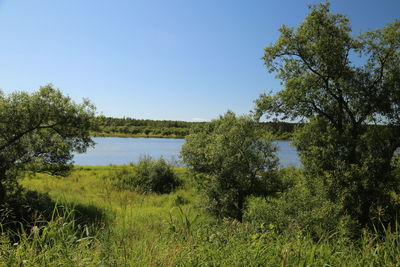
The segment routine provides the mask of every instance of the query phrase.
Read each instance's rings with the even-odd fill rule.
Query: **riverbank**
[[[185,139],[186,135],[172,135],[152,134],[135,134],[123,133],[115,132],[111,133],[99,132],[91,132],[92,137],[112,137],[133,138],[168,138],[181,139]],[[292,135],[284,134],[280,135],[275,135],[274,138],[275,140],[284,141],[292,141]]]
[[[131,138],[165,138],[184,139],[185,137],[185,135],[171,135],[151,134],[137,134],[121,133],[115,132],[111,133],[99,132],[91,132],[91,135],[94,137],[112,137]]]

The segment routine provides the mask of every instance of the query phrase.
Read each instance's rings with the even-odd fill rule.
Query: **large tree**
[[[17,92],[7,95],[0,91],[0,202],[5,198],[7,188],[12,188],[15,183],[18,171],[29,166],[35,165],[44,168],[52,166],[65,167],[71,163],[73,151],[84,152],[87,147],[93,144],[89,134],[94,116],[94,106],[87,99],[81,104],[77,104],[51,85],[46,85],[36,92],[30,94],[25,92]]]
[[[279,191],[278,184],[273,172],[277,168],[278,160],[275,154],[276,148],[269,138],[256,122],[248,116],[237,117],[233,112],[228,112],[223,116],[203,126],[194,133],[187,136],[181,152],[183,160],[191,171],[197,176],[208,197],[209,208],[216,216],[229,217],[242,221],[243,215],[246,205],[246,198],[252,195],[267,195]]]
[[[391,218],[390,204],[390,195],[398,190],[399,183],[398,178],[393,175],[392,159],[396,149],[400,144],[400,21],[389,24],[383,28],[353,36],[348,18],[344,15],[330,13],[329,3],[310,6],[310,13],[296,29],[283,25],[280,29],[280,37],[276,43],[265,48],[264,61],[269,72],[276,72],[285,88],[274,95],[264,94],[256,101],[258,117],[265,115],[269,118],[302,119],[309,122],[297,135],[295,141],[310,181],[317,180],[325,186],[329,199],[343,206],[343,212],[351,216],[362,225],[368,224],[374,214],[384,213]]]

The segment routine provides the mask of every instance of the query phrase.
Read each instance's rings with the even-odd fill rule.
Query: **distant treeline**
[[[98,129],[95,135],[114,136],[131,136],[142,137],[140,136],[149,137],[163,137],[182,138],[189,134],[191,126],[195,124],[201,124],[204,122],[189,122],[181,121],[159,120],[136,119],[127,117],[121,118],[116,118],[101,116],[95,118]]]
[[[159,120],[136,119],[127,117],[121,118],[116,118],[101,116],[95,118],[97,129],[93,134],[99,136],[110,136],[133,137],[160,137],[183,138],[190,133],[191,129],[196,128],[192,126],[200,126],[208,122],[191,122],[181,121]],[[290,139],[297,123],[277,122],[261,122],[262,126],[272,131],[277,139]]]
[[[285,140],[291,139],[294,131],[296,127],[301,125],[299,123],[279,122],[262,122],[259,124],[261,124],[267,129],[271,131],[274,135],[276,139]]]

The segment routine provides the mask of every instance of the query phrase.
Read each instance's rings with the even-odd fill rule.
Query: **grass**
[[[121,166],[76,167],[68,177],[56,177],[42,174],[25,178],[20,182],[27,188],[49,194],[54,201],[61,205],[71,207],[58,212],[55,208],[53,219],[46,225],[34,226],[19,233],[20,241],[16,243],[10,242],[10,234],[3,232],[0,237],[0,266],[175,266],[367,266],[400,266],[399,229],[387,230],[384,238],[372,233],[365,232],[362,238],[356,242],[334,233],[329,234],[316,241],[304,233],[278,233],[273,227],[250,222],[240,223],[228,220],[219,221],[209,216],[203,208],[202,201],[204,197],[195,189],[193,181],[189,178],[184,169],[174,169],[178,176],[184,181],[184,185],[173,193],[161,195],[155,194],[141,194],[129,191],[116,191],[107,176]],[[78,224],[72,211],[73,207],[85,216],[96,216],[100,211],[106,216],[99,216],[102,222],[98,224]]]

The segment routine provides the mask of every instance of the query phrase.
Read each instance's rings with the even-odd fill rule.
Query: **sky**
[[[261,93],[283,89],[279,81],[267,72],[262,60],[263,48],[274,43],[279,37],[278,28],[284,24],[295,27],[300,24],[308,13],[308,5],[320,2],[308,0],[134,0],[39,0],[0,0],[0,88],[7,93],[18,91],[34,92],[41,86],[50,83],[77,102],[87,97],[96,106],[99,114],[115,117],[130,117],[142,119],[177,120],[193,121],[214,119],[229,109],[239,114],[247,113],[254,108],[254,101]],[[346,14],[355,34],[379,28],[400,18],[400,0],[331,0],[331,12]]]

